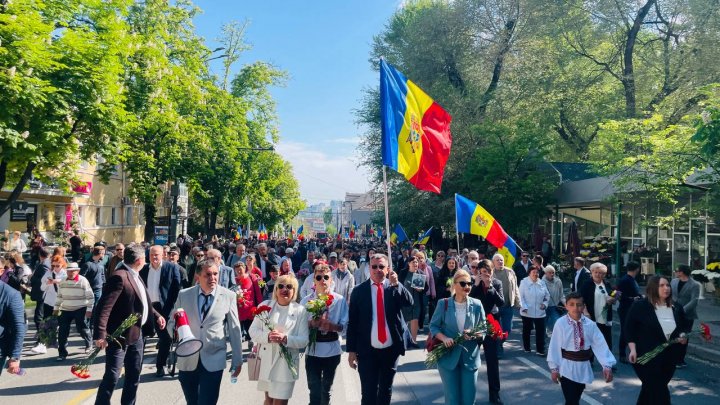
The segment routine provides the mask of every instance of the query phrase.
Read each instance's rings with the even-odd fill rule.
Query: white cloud
[[[276,148],[279,154],[292,164],[294,174],[300,185],[301,197],[311,203],[332,200],[343,200],[346,192],[364,192],[370,189],[367,170],[359,165],[354,155],[348,154],[341,156],[332,154],[315,146],[324,142],[312,143],[314,144],[288,141],[281,141]]]
[[[339,138],[332,138],[327,140],[327,142],[339,144],[356,145],[360,144],[360,138],[358,137],[341,137]]]

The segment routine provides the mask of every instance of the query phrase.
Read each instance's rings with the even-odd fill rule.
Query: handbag
[[[251,352],[247,357],[247,363],[248,375],[249,381],[258,381],[260,372],[261,364],[261,358],[258,356],[259,352],[260,344],[254,346]]]
[[[439,340],[439,339],[431,334],[426,341],[426,350],[428,353],[433,351],[432,350],[437,346],[443,344],[443,342]],[[442,323],[444,327],[444,320],[446,311],[447,313],[448,305],[448,298],[444,298],[444,310]]]

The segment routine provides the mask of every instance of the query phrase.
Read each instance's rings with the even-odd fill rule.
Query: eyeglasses
[[[371,265],[372,270],[373,269],[378,269],[383,270],[387,267],[384,265]]]
[[[328,275],[317,275],[316,277],[315,275],[315,280],[320,281],[324,279],[326,281],[330,279],[330,276]]]
[[[457,284],[458,284],[463,288],[467,288],[472,286],[472,282],[460,281],[458,281]]]
[[[285,289],[289,290],[293,290],[295,288],[290,284],[277,284],[277,288],[281,290]]]
[[[470,265],[470,268],[472,269],[476,269],[479,267],[476,265]]]
[[[203,257],[206,255],[202,254],[199,254],[194,257],[198,258]]]
[[[602,287],[604,286],[599,286],[599,288],[602,294],[605,294],[606,292],[604,288]]]

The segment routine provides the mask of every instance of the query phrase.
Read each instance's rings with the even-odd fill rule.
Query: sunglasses
[[[316,277],[315,275],[315,280],[320,281],[324,279],[326,281],[330,279],[330,276],[328,275],[317,275]]]
[[[206,255],[201,254],[199,255],[194,256],[198,258],[200,257],[204,257]]]
[[[458,284],[463,288],[467,288],[472,286],[472,282],[460,281],[456,283]]]
[[[372,270],[373,269],[378,269],[383,270],[387,267],[384,265],[371,265]]]
[[[280,290],[286,289],[288,290],[292,290],[294,289],[292,285],[290,284],[277,284],[277,288]]]
[[[476,269],[479,267],[476,265],[471,265],[470,268],[472,269]]]

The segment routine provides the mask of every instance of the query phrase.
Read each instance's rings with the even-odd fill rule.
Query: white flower
[[[706,110],[704,110],[701,114],[701,116],[702,120],[705,125],[709,124],[712,120],[711,117],[712,119],[710,112]]]

